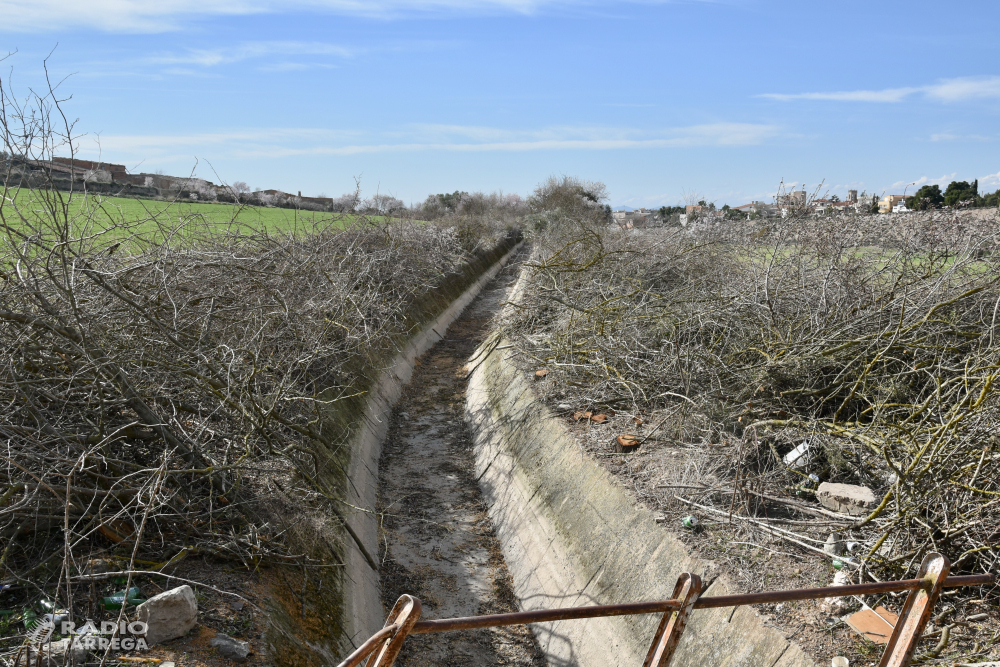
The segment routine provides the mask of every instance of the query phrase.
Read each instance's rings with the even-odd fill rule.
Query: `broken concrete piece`
[[[822,600],[820,604],[820,610],[824,613],[831,616],[838,616],[846,611],[848,604],[848,599],[841,597],[829,597]],[[835,573],[832,586],[843,586],[851,583],[849,576],[846,572],[840,571]]]
[[[835,511],[855,516],[863,515],[876,506],[878,502],[872,490],[867,487],[855,485],[822,482],[816,492],[816,498],[823,506]]]
[[[844,554],[847,547],[842,535],[835,533],[831,533],[828,538],[823,548],[826,553],[833,556],[840,556]]]
[[[141,604],[137,609],[138,619],[148,624],[145,640],[148,646],[186,635],[196,624],[198,610],[196,597],[190,586],[184,585],[154,596]]]
[[[250,652],[250,646],[248,642],[235,639],[221,633],[209,641],[209,645],[218,649],[221,656],[236,660],[245,660]]]
[[[861,610],[843,619],[851,628],[871,641],[880,644],[887,644],[895,625],[899,617],[880,606],[873,609],[865,605]]]

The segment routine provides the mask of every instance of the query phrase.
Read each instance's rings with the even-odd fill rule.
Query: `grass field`
[[[152,242],[160,241],[168,234],[185,234],[230,228],[283,233],[306,231],[327,226],[345,227],[360,216],[292,209],[191,201],[169,201],[118,197],[90,194],[58,192],[39,190],[22,190],[0,202],[0,212],[8,224],[15,223],[21,216],[44,225],[46,220],[51,224],[53,210],[61,210],[65,205],[78,233],[94,234],[114,228],[114,236],[136,236]],[[386,218],[369,216],[369,221],[380,222]]]

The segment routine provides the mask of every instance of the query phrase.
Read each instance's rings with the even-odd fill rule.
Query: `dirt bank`
[[[503,557],[475,475],[471,436],[462,420],[465,391],[465,362],[487,333],[490,320],[517,274],[521,261],[512,261],[449,329],[447,336],[418,360],[418,365],[394,412],[380,464],[379,510],[381,514],[380,557],[383,604],[388,610],[402,592],[421,598],[424,619],[517,611],[518,606]],[[517,627],[409,637],[397,665],[545,665],[545,660],[530,630]]]

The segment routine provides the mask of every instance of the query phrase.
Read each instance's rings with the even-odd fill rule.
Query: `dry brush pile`
[[[499,244],[507,232],[497,224],[481,224],[472,234],[455,225],[375,221],[359,218],[332,220],[292,235],[234,225],[223,228],[194,217],[157,228],[158,243],[147,239],[160,218],[108,226],[90,207],[68,206],[66,192],[36,191],[30,209],[10,190],[0,202],[0,577],[3,585],[23,590],[26,597],[52,596],[56,584],[85,570],[88,558],[114,555],[151,569],[195,551],[253,566],[262,563],[309,563],[309,556],[289,550],[277,525],[267,525],[266,501],[252,482],[262,476],[287,478],[314,494],[330,496],[338,491],[319,480],[319,472],[344,462],[339,453],[347,434],[332,430],[330,417],[368,389],[372,377],[417,323],[440,282]]]
[[[526,367],[549,369],[540,391],[561,410],[614,411],[646,419],[646,435],[703,446],[711,460],[708,488],[689,492],[698,502],[746,515],[763,513],[760,494],[795,499],[815,490],[810,473],[825,481],[861,484],[874,488],[880,503],[869,515],[841,525],[863,546],[855,555],[874,576],[897,579],[913,573],[927,551],[944,551],[960,572],[996,571],[1000,547],[1000,320],[1000,268],[996,251],[998,218],[918,215],[887,217],[848,217],[731,223],[686,230],[619,230],[606,226],[599,208],[581,199],[582,207],[537,213],[535,249],[520,302],[502,324],[506,335],[520,343]],[[809,466],[786,466],[782,457],[804,441],[811,443]]]

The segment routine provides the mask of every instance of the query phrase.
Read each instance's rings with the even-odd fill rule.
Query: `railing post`
[[[406,638],[413,625],[418,621],[422,610],[422,604],[418,598],[405,594],[398,598],[385,623],[386,627],[395,624],[399,624],[399,629],[392,637],[388,638],[382,649],[367,662],[367,667],[391,667],[399,653]]]
[[[672,598],[679,601],[681,606],[676,610],[668,610],[662,617],[642,667],[666,667],[670,662],[685,628],[688,616],[702,591],[702,581],[697,575],[690,573],[682,573],[676,583]]]
[[[878,667],[909,667],[912,657],[950,570],[950,560],[942,554],[933,553],[925,556],[918,572],[918,578],[924,579],[925,587],[909,592]]]

